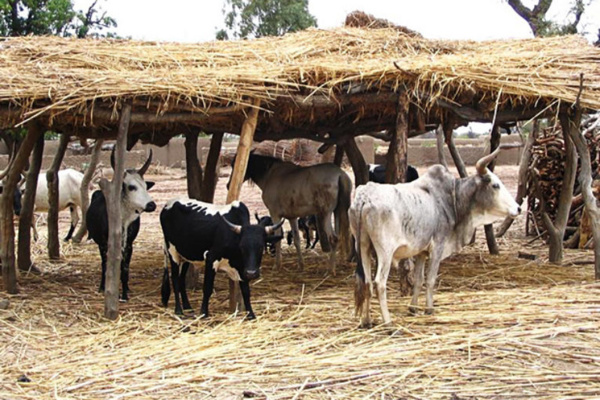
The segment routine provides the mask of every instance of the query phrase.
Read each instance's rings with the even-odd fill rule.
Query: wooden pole
[[[114,174],[111,182],[105,179],[100,180],[100,186],[106,199],[109,229],[107,263],[105,294],[105,309],[104,316],[110,320],[114,320],[118,318],[119,306],[119,286],[120,268],[122,256],[122,250],[123,236],[127,233],[123,231],[121,211],[121,196],[123,177],[125,164],[124,160],[125,156],[126,144],[131,114],[131,104],[125,104],[121,113],[115,152],[115,157]]]
[[[409,130],[409,109],[410,103],[407,92],[400,92],[398,100],[396,120],[387,154],[386,172],[385,183],[398,183],[406,181],[406,172],[408,167],[407,150],[408,146],[407,141]]]
[[[443,127],[440,125],[436,130],[436,144],[438,156],[438,162],[442,165],[448,170],[448,166],[444,151],[444,134]]]
[[[226,200],[227,204],[239,199],[241,188],[246,171],[252,143],[257,124],[260,104],[260,99],[255,99],[242,126],[234,165],[230,184]],[[229,304],[231,312],[235,312],[237,305],[241,303],[241,299],[239,286],[232,279],[229,284],[230,290],[230,299]]]
[[[213,203],[216,186],[218,179],[218,168],[224,132],[219,132],[217,133],[213,133],[205,167],[201,191],[201,200],[205,202]]]
[[[489,224],[484,226],[485,235],[489,253],[493,255],[499,255],[499,249],[495,237],[493,228],[493,224]],[[490,136],[490,154],[500,146],[501,137],[500,132],[498,124],[494,124],[491,131]],[[488,169],[493,172],[496,164],[496,158],[488,164]]]
[[[343,145],[336,145],[335,148],[335,152],[333,160],[333,163],[338,166],[341,167],[343,162],[344,153],[344,149]]]
[[[453,128],[454,122],[453,117],[447,116],[446,120],[443,123],[443,128],[444,132],[445,140],[454,163],[461,178],[464,178],[468,176],[465,165],[457,149],[453,139]]]
[[[103,139],[96,139],[89,163],[83,177],[80,190],[81,192],[81,210],[82,214],[81,223],[76,234],[72,237],[73,243],[80,243],[87,232],[87,227],[86,216],[89,205],[89,186],[96,170],[100,156],[103,143]]]
[[[59,198],[59,183],[58,172],[62,163],[70,138],[68,134],[63,133],[60,136],[58,149],[50,168],[46,173],[48,192],[48,203],[49,205],[47,223],[48,233],[48,255],[51,260],[56,260],[60,258],[60,246],[58,228]]]
[[[350,137],[344,142],[343,148],[346,153],[352,167],[354,173],[355,179],[355,187],[368,183],[368,168],[363,156],[358,147],[354,138]]]
[[[44,141],[44,134],[39,134],[33,149],[32,159],[30,165],[26,178],[25,189],[25,193],[22,199],[22,206],[19,219],[18,248],[17,252],[18,268],[23,271],[33,270],[38,271],[33,266],[31,258],[31,229],[33,218],[38,177],[41,167],[43,157]],[[44,130],[38,123],[33,123],[28,126],[28,130],[30,134],[35,130]]]
[[[198,155],[198,132],[194,132],[185,134],[185,144],[184,142],[186,157],[186,173],[188,197],[192,199],[200,200],[201,196],[201,188],[203,175],[202,168]]]
[[[20,178],[21,172],[25,166],[35,144],[44,131],[42,128],[32,128],[23,140],[15,157],[15,160],[7,175],[2,195],[0,195],[0,258],[2,262],[2,272],[4,288],[9,294],[17,294],[17,281],[15,257],[15,236],[13,220],[14,216],[14,192]]]

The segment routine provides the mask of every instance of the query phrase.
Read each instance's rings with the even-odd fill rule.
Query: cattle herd
[[[186,290],[186,275],[191,263],[205,262],[201,314],[209,317],[209,303],[217,270],[224,270],[230,278],[239,284],[248,319],[256,318],[250,302],[250,281],[259,277],[264,252],[275,252],[277,268],[281,263],[282,225],[287,218],[292,229],[288,236],[288,244],[295,243],[300,269],[304,266],[300,242],[299,227],[305,233],[307,247],[314,247],[319,240],[322,251],[329,253],[329,268],[335,274],[336,253],[339,248],[341,257],[356,259],[355,308],[362,327],[371,325],[370,300],[375,286],[384,324],[391,322],[387,304],[386,285],[391,266],[403,259],[415,258],[415,282],[409,312],[418,312],[417,301],[425,275],[425,262],[429,260],[426,279],[426,313],[433,313],[433,292],[441,260],[459,250],[470,241],[476,228],[506,217],[515,217],[522,211],[500,180],[486,166],[498,155],[498,150],[477,162],[475,176],[457,179],[442,165],[431,166],[421,178],[413,167],[408,168],[405,184],[384,184],[385,166],[370,166],[370,182],[357,188],[352,200],[352,183],[347,173],[333,163],[303,167],[271,157],[250,154],[245,179],[253,182],[262,190],[262,199],[271,215],[261,217],[255,213],[256,224],[251,223],[250,212],[244,203],[236,201],[227,205],[216,205],[186,198],[170,199],[159,214],[164,239],[165,262],[162,286],[162,303],[166,307],[172,290],[174,294],[176,315],[192,309]],[[152,158],[152,152],[141,169],[124,171],[121,202],[122,226],[121,301],[128,301],[129,264],[132,256],[133,243],[140,230],[140,213],[155,211],[156,205],[148,191],[155,183],[143,180]],[[90,238],[99,246],[102,270],[99,289],[104,292],[108,244],[108,219],[105,196],[99,190],[94,192],[85,217]],[[77,208],[81,206],[81,174],[73,169],[59,172],[60,209],[71,207],[71,226],[66,240],[70,239],[78,220]],[[38,211],[47,210],[48,200],[44,174],[38,180],[35,206]],[[21,190],[15,193],[15,213],[19,213]],[[114,152],[110,162],[114,169]],[[377,268],[372,268],[374,255]],[[1,171],[0,180],[7,174]]]

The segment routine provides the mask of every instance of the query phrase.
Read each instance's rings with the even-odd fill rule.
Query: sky
[[[309,12],[317,18],[319,28],[330,28],[342,25],[346,15],[355,10],[360,10],[417,31],[430,39],[466,39],[477,40],[527,38],[532,36],[529,26],[507,5],[505,0],[320,0],[309,0]],[[223,0],[99,0],[98,5],[118,22],[116,32],[121,36],[141,40],[189,42],[200,42],[213,40],[218,29],[223,27]],[[600,0],[593,0],[582,20],[584,27],[589,33],[588,38],[595,38],[600,26]],[[554,0],[549,15],[561,23],[567,14],[571,0]],[[87,9],[93,0],[75,0],[75,9]],[[533,4],[532,0],[523,0],[526,5]]]

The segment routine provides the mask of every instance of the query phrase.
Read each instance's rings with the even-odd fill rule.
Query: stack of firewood
[[[542,215],[545,211],[553,221],[556,216],[565,169],[565,154],[564,139],[560,128],[552,127],[541,131],[532,148],[527,187],[528,209],[526,228],[526,234],[531,235],[546,237]],[[583,242],[589,241],[589,228],[583,210],[583,201],[579,184],[576,179],[574,190],[574,195],[568,220],[565,238],[568,247],[574,247],[583,246],[587,243],[580,243],[579,238],[587,238]],[[588,116],[583,119],[581,129],[587,141],[592,163],[592,176],[595,185],[600,177],[600,167],[598,147],[600,143],[600,113]],[[598,187],[594,187],[594,193],[600,196],[600,181]],[[577,168],[578,174],[580,169],[579,164]],[[582,231],[582,222],[584,226]]]
[[[299,165],[307,166],[317,164],[322,162],[322,156],[318,152],[320,143],[306,139],[292,139],[294,140],[267,141],[253,143],[252,150],[255,154],[277,158],[285,161],[289,161]],[[222,159],[225,164],[230,165],[236,152],[236,148],[222,149]]]

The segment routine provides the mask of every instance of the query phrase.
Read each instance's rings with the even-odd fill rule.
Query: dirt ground
[[[258,320],[245,322],[242,314],[228,313],[228,282],[224,275],[218,276],[210,307],[213,316],[205,321],[192,314],[180,319],[173,314],[173,300],[165,310],[160,304],[160,287],[164,262],[158,212],[168,199],[185,194],[185,171],[158,167],[150,169],[147,179],[157,182],[151,193],[158,205],[157,212],[144,214],[131,265],[131,300],[121,306],[121,318],[114,322],[103,320],[103,296],[97,292],[100,275],[100,258],[94,243],[63,244],[61,262],[49,263],[45,253],[46,232],[43,223],[38,227],[42,238],[34,245],[33,260],[43,271],[43,275],[21,274],[19,295],[9,296],[0,291],[0,298],[11,302],[0,314],[0,399],[59,399],[272,398],[476,399],[523,398],[546,399],[578,399],[600,397],[600,285],[593,281],[592,252],[567,250],[563,266],[548,265],[545,244],[525,237],[523,215],[500,241],[501,256],[488,255],[481,231],[475,244],[441,263],[435,316],[407,315],[408,297],[399,296],[397,275],[393,273],[387,285],[392,325],[360,330],[353,314],[353,263],[340,266],[336,277],[328,274],[327,257],[318,250],[306,250],[307,270],[299,272],[292,250],[285,244],[283,270],[275,270],[271,256],[264,257],[261,278],[252,284],[252,302]],[[253,213],[266,214],[258,188],[245,183],[240,197]],[[516,190],[517,166],[500,166],[497,173],[512,193]],[[223,170],[217,187],[216,203],[224,203],[229,170]],[[195,310],[200,310],[201,284],[189,297]],[[62,236],[66,233],[70,217],[67,211],[60,218]],[[516,257],[520,249],[539,256],[535,261]],[[374,322],[381,322],[378,301],[372,300]]]

